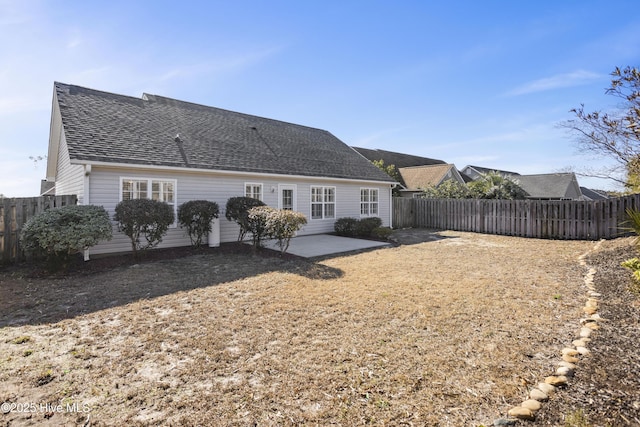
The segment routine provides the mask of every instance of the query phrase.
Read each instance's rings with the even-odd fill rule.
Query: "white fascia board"
[[[285,178],[325,181],[374,183],[378,185],[394,186],[398,183],[393,182],[362,179],[356,179],[319,176],[295,175],[254,172],[208,169],[191,168],[157,165],[145,165],[130,163],[103,162],[95,161],[77,160],[71,159],[71,164],[80,165],[90,165],[109,168],[166,171],[192,173],[201,173],[218,175],[247,176],[278,178],[287,177]]]

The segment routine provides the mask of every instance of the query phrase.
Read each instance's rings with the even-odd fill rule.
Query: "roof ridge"
[[[62,85],[71,88],[77,88],[83,90],[117,97],[126,98],[132,99],[138,101],[145,100],[141,98],[129,95],[125,95],[107,91],[90,88],[85,86],[82,86],[55,81],[53,86],[57,88]]]

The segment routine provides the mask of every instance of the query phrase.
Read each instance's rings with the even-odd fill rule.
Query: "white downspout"
[[[83,192],[82,205],[90,205],[90,176],[92,168],[91,164],[85,164],[84,167],[83,188]],[[89,261],[90,255],[89,249],[84,249],[84,261]]]

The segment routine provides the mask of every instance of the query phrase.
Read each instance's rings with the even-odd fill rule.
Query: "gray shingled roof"
[[[374,161],[383,160],[385,165],[394,165],[399,168],[439,164],[445,164],[447,163],[441,160],[428,158],[407,154],[376,149],[372,149],[357,147],[352,148],[372,162]]]
[[[56,82],[54,86],[61,113],[65,135],[71,159],[82,161],[111,162],[119,163],[292,175],[314,176],[394,182],[391,178],[330,133],[323,130],[176,100],[159,96],[146,94],[141,98],[119,95]]]
[[[560,199],[570,197],[571,184],[577,182],[574,173],[553,173],[549,174],[523,175],[513,177],[517,181],[521,188],[525,190],[531,198],[545,198]]]

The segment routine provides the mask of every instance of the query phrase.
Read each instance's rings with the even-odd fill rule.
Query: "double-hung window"
[[[378,216],[378,189],[374,188],[361,188],[360,193],[360,215],[364,217],[373,216]]]
[[[263,185],[259,183],[245,183],[245,197],[253,198],[255,199],[262,200],[262,191]]]
[[[336,190],[335,187],[327,187],[315,186],[311,188],[311,219],[328,219],[335,218],[335,194]]]
[[[176,216],[176,180],[168,179],[134,178],[121,178],[121,189],[120,200],[145,199],[151,199],[167,203],[171,206]]]

